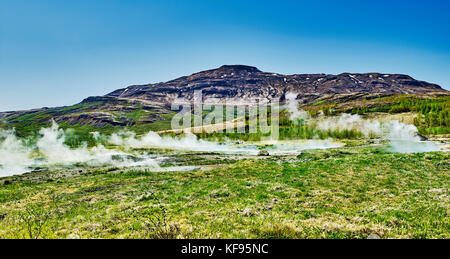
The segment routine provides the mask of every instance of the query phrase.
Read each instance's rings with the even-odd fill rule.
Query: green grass
[[[126,173],[99,171],[82,176],[41,183],[15,183],[0,187],[0,238],[28,237],[20,216],[26,208],[45,208],[50,215],[40,238],[65,238],[75,234],[82,238],[141,238],[158,236],[151,220],[165,215],[173,230],[172,237],[183,238],[365,238],[373,232],[384,238],[450,238],[449,195],[450,174],[448,165],[449,153],[413,154],[391,154],[379,149],[356,146],[337,150],[309,151],[294,159],[269,158],[265,160],[243,160],[211,171],[173,172],[156,173],[136,171]],[[35,217],[45,217],[37,211]]]

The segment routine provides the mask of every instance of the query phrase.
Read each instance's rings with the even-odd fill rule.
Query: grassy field
[[[383,238],[450,238],[450,174],[450,155],[446,153],[412,154],[390,154],[375,146],[368,146],[350,142],[345,149],[307,151],[299,156],[246,159],[228,162],[215,169],[184,172],[162,172],[107,170],[90,171],[80,176],[33,182],[26,180],[0,184],[0,238],[265,238],[366,238],[371,234],[376,234]]]

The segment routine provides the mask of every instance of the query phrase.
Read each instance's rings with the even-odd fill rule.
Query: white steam
[[[299,106],[297,100],[298,94],[293,93],[289,92],[285,96],[287,102],[286,106],[290,115],[290,120],[295,121],[293,122],[298,122],[298,120],[305,120],[309,118],[309,114],[305,111],[303,110],[299,110]]]
[[[189,151],[204,152],[242,153],[246,153],[252,155],[257,154],[258,150],[238,148],[228,143],[222,143],[224,144],[199,139],[193,134],[189,132],[186,132],[184,137],[180,138],[175,138],[168,136],[161,136],[154,132],[150,132],[143,136],[138,138],[134,132],[126,131],[125,132],[115,133],[110,136],[109,143],[111,144],[128,148],[154,148]]]
[[[316,149],[326,149],[339,148],[344,146],[344,144],[335,142],[331,139],[326,140],[315,140],[293,141],[289,141],[288,143],[282,142],[276,144],[268,149],[269,153],[272,155],[293,155],[300,154],[302,151]]]
[[[145,166],[158,168],[159,166],[154,158],[146,155],[134,154],[127,153],[117,150],[108,149],[101,145],[89,148],[85,145],[78,148],[71,148],[64,144],[66,133],[55,123],[49,128],[42,128],[40,131],[40,136],[35,145],[31,145],[23,140],[19,140],[12,131],[8,131],[0,130],[0,140],[3,139],[0,145],[0,177],[28,172],[34,168],[41,167],[65,167],[80,164],[91,166],[115,166],[119,167],[130,166]]]
[[[393,152],[404,153],[433,152],[440,151],[440,146],[434,142],[428,141],[421,141],[420,137],[417,135],[418,129],[413,125],[409,125],[395,120],[387,122],[381,122],[377,120],[367,120],[358,115],[342,114],[340,116],[330,117],[325,117],[322,112],[318,119],[312,120],[307,112],[299,109],[297,98],[298,95],[293,93],[287,93],[285,97],[287,101],[287,108],[290,114],[290,119],[296,123],[300,119],[307,120],[307,123],[314,124],[316,128],[321,130],[342,131],[346,130],[351,131],[357,131],[368,137],[379,137],[388,140],[390,144],[389,151]]]
[[[376,120],[374,121],[367,120],[363,120],[359,115],[343,114],[336,117],[329,117],[321,116],[318,118],[316,127],[321,130],[328,130],[337,131],[350,130],[348,131],[356,130],[360,132],[366,136],[370,136],[372,134],[376,134],[381,135],[382,130],[382,126],[380,122]]]
[[[16,173],[21,173],[25,172],[28,167],[33,165],[33,161],[30,159],[32,152],[32,150],[28,148],[24,142],[20,140],[15,136],[14,131],[7,131],[0,129],[0,141],[4,140],[0,144],[0,177],[5,176]]]
[[[141,166],[150,167],[156,170],[160,170],[157,162],[159,158],[145,153],[141,150],[152,148],[200,152],[215,152],[236,155],[257,155],[260,151],[259,146],[245,145],[239,145],[233,142],[219,143],[203,140],[190,133],[186,133],[184,137],[179,138],[167,136],[161,136],[154,132],[150,132],[143,136],[139,137],[134,132],[126,131],[115,133],[110,136],[104,136],[97,132],[91,133],[96,141],[102,140],[108,142],[108,148],[100,144],[90,147],[83,143],[81,147],[71,148],[65,144],[66,139],[69,132],[59,128],[54,122],[51,127],[40,130],[38,139],[34,142],[18,139],[12,131],[0,130],[0,177],[28,172],[38,168],[45,168],[58,169],[82,166],[105,166],[128,167]],[[306,149],[318,149],[338,147],[342,145],[328,141],[305,141],[299,144],[275,144],[270,152],[275,155],[298,153]]]
[[[318,129],[325,130],[330,130],[334,131],[339,130],[354,130],[360,132],[367,137],[379,137],[388,140],[390,144],[388,150],[392,152],[401,153],[409,153],[432,152],[440,151],[440,146],[434,142],[426,141],[422,141],[418,135],[418,129],[413,125],[402,123],[396,120],[385,122],[381,122],[377,120],[367,120],[358,115],[342,114],[340,116],[330,117],[326,117],[322,116],[318,118],[316,126]]]

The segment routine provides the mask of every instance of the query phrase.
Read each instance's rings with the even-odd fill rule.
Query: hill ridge
[[[298,74],[286,75],[270,72],[263,72],[256,67],[244,65],[225,65],[218,68],[199,72],[172,80],[153,84],[135,85],[113,91],[105,96],[148,100],[161,103],[170,103],[177,98],[193,99],[194,90],[202,90],[205,98],[218,98],[239,99],[243,101],[253,98],[282,98],[288,92],[293,92],[299,94],[301,98],[306,95],[343,94],[360,93],[403,94],[416,94],[441,93],[448,92],[439,85],[417,80],[408,75],[371,72],[372,73],[353,73],[347,72],[336,75],[328,74]]]

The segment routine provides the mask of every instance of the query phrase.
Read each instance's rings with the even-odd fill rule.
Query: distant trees
[[[351,113],[356,114],[365,114],[371,112],[387,112],[393,114],[409,112],[413,112],[418,113],[418,116],[413,123],[419,128],[420,133],[425,134],[446,134],[450,133],[450,96],[427,98],[428,97],[405,96],[391,96],[379,100],[380,105],[370,109],[362,107],[355,108],[351,110]]]

